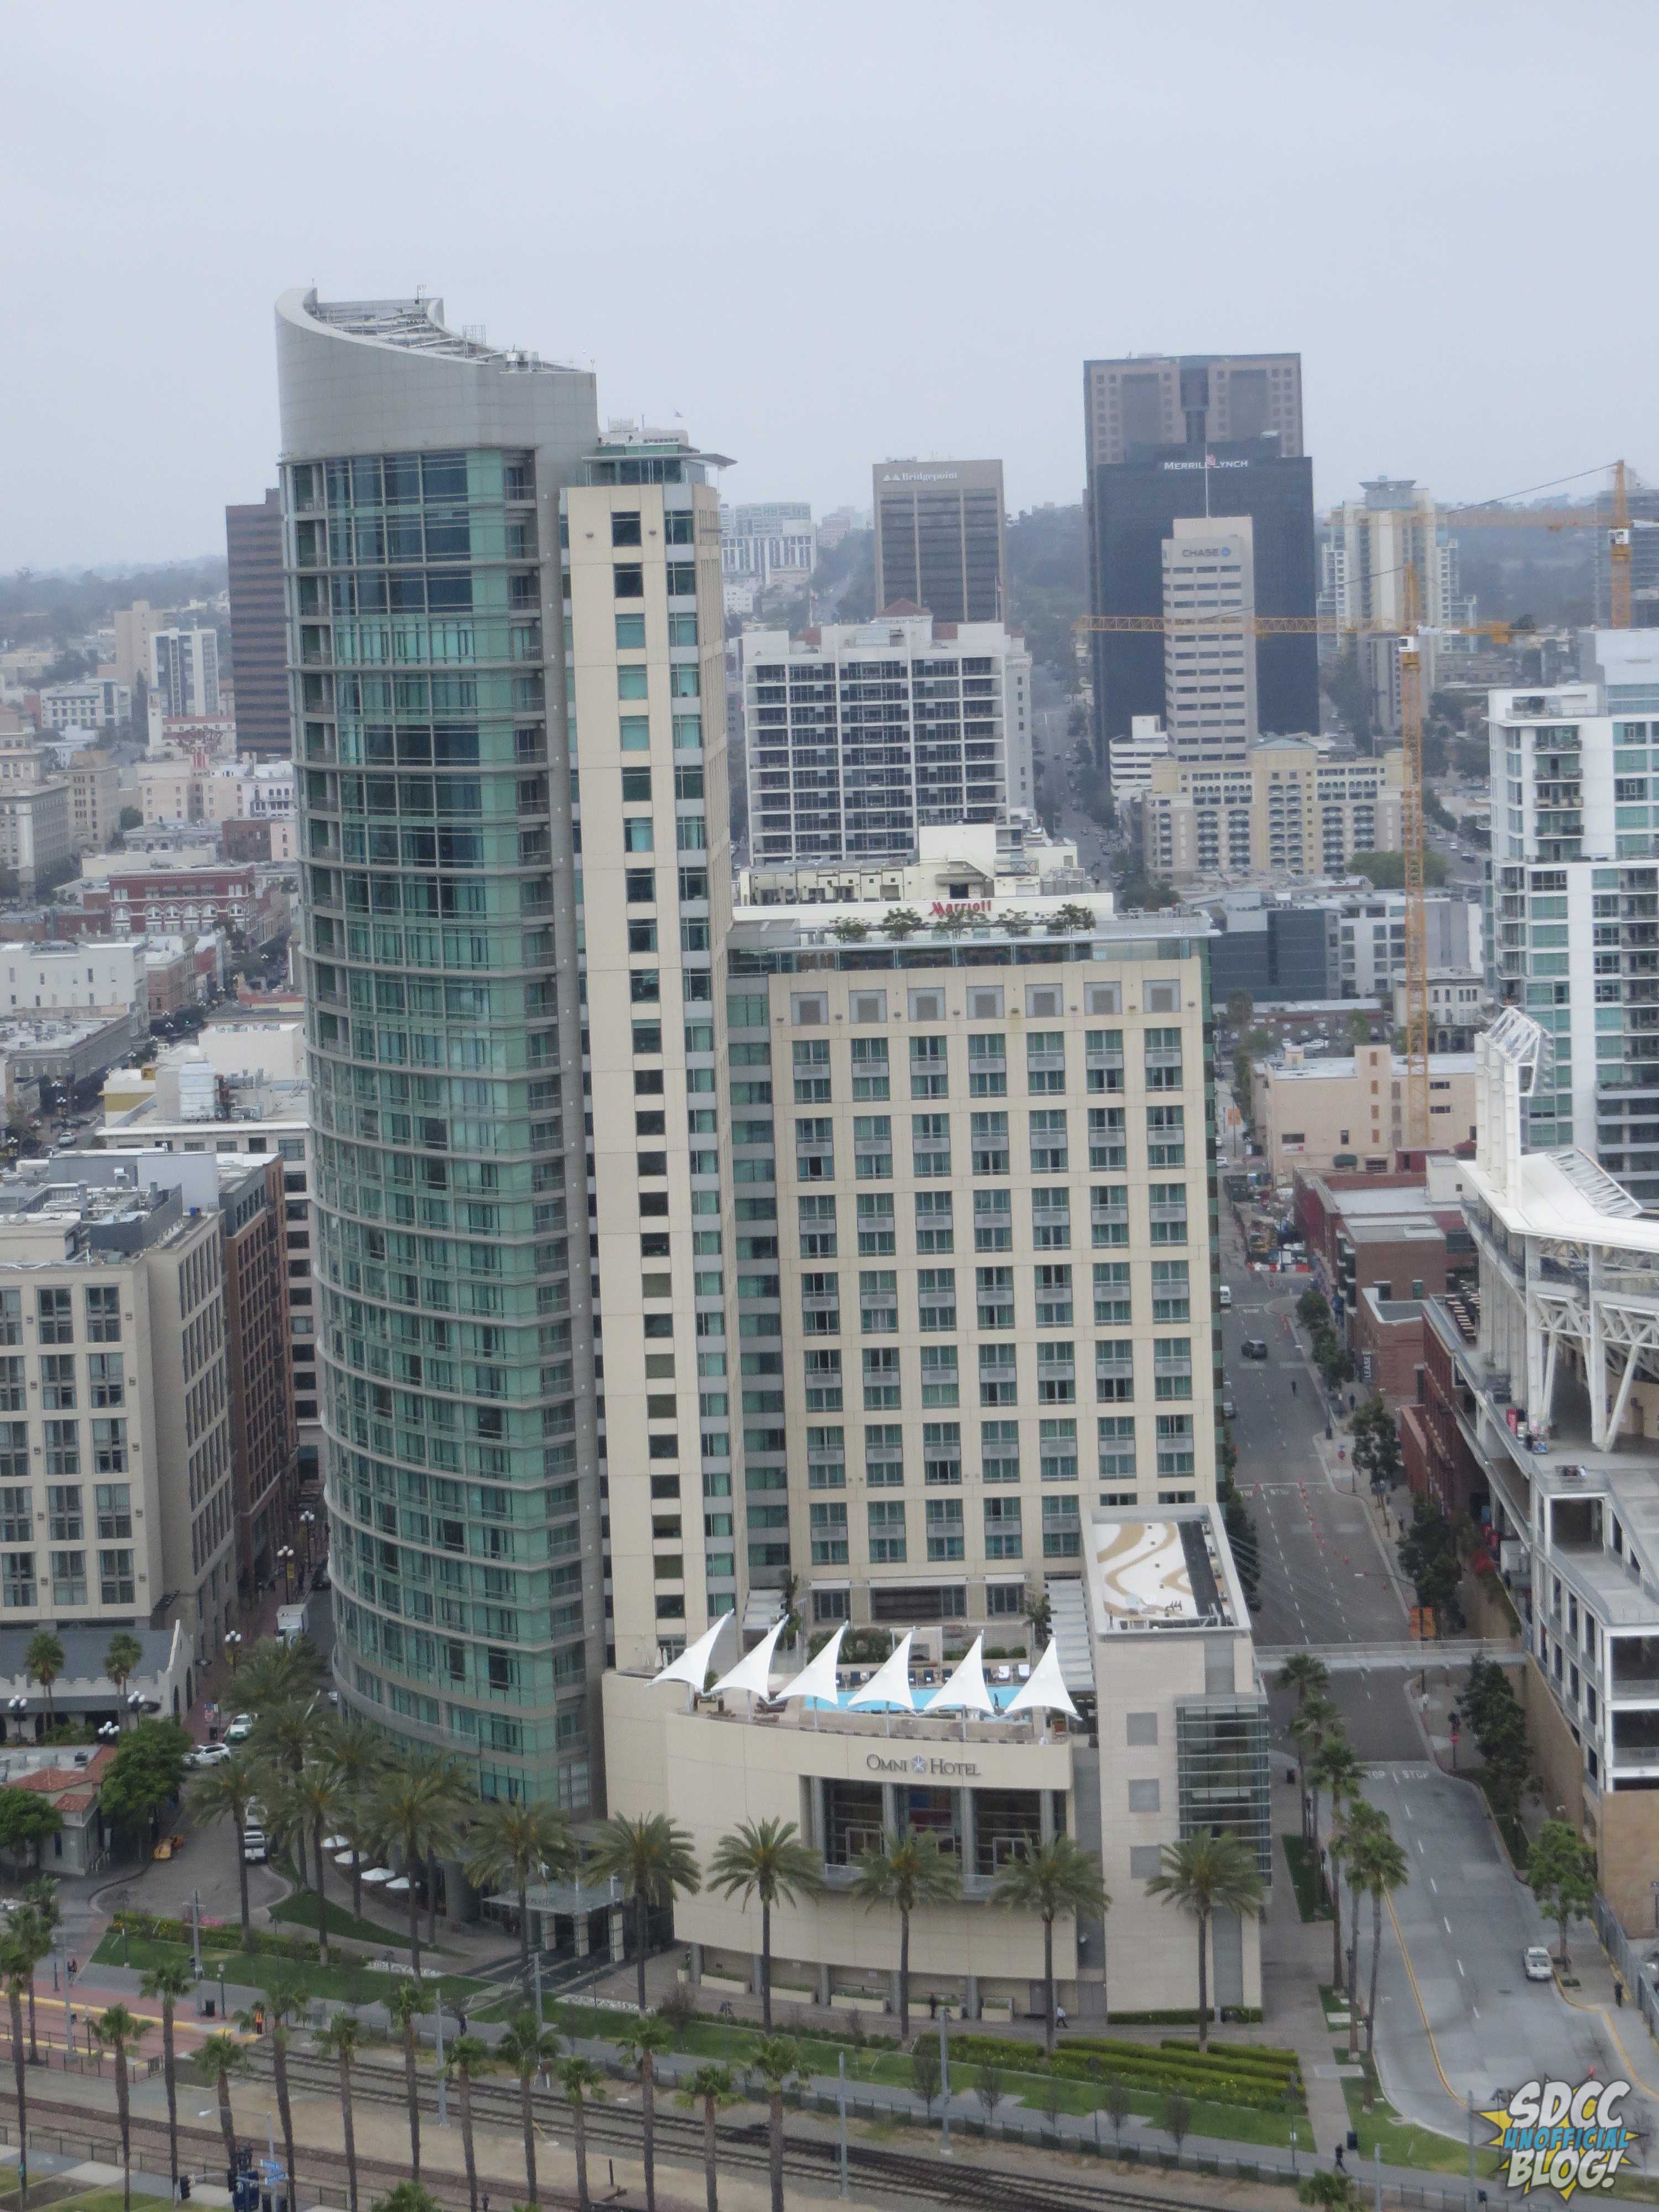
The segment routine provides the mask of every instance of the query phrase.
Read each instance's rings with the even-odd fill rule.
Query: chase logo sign
[[[1609,2191],[1635,2136],[1620,2122],[1620,2109],[1632,2087],[1626,2081],[1571,2082],[1535,2080],[1526,2082],[1510,2096],[1507,2106],[1482,2113],[1497,2131],[1492,2141],[1506,2160],[1506,2187],[1522,2195],[1548,2187],[1569,2200],[1577,2188]]]

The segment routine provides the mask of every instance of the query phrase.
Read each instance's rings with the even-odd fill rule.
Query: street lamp
[[[277,1559],[282,1565],[287,1586],[291,1595],[293,1581],[295,1553],[292,1546],[285,1545],[279,1547],[276,1555]]]
[[[121,1731],[118,1722],[106,1722],[100,1726],[96,1733],[100,1741],[112,1743],[118,1740]]]
[[[308,1579],[311,1566],[313,1543],[313,1532],[316,1524],[317,1516],[313,1510],[307,1509],[300,1513],[299,1519],[303,1534],[305,1573]]]
[[[23,1727],[28,1707],[28,1700],[25,1695],[14,1695],[8,1702],[8,1711],[12,1714],[17,1741],[20,1744],[24,1741]]]
[[[223,1642],[234,1680],[238,1665],[240,1648],[244,1640],[240,1632],[232,1629],[225,1633]]]

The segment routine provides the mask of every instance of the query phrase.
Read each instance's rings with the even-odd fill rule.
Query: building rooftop
[[[1122,1520],[1098,1515],[1091,1519],[1085,1549],[1085,1570],[1097,1633],[1237,1626],[1242,1618],[1231,1567],[1219,1529],[1207,1508],[1158,1520]]]
[[[452,359],[475,362],[516,370],[558,369],[562,364],[543,363],[536,351],[490,347],[480,326],[465,326],[459,333],[444,325],[444,301],[418,291],[413,299],[322,301],[315,292],[295,290],[281,295],[277,312],[295,320],[316,322],[349,339]]]
[[[1572,1149],[1560,1152],[1522,1153],[1516,1164],[1517,1190],[1507,1197],[1476,1164],[1466,1170],[1470,1194],[1513,1234],[1572,1241],[1650,1254],[1659,1252],[1659,1219],[1644,1215],[1637,1200],[1583,1152]]]
[[[1059,931],[1017,926],[1014,917],[1032,902],[1013,900],[1006,914],[975,914],[966,927],[940,931],[927,924],[906,939],[890,939],[873,929],[866,939],[842,941],[836,938],[834,911],[820,907],[750,910],[731,929],[732,974],[764,972],[772,961],[805,957],[804,969],[889,970],[940,966],[1037,965],[1119,958],[1163,959],[1189,957],[1198,941],[1215,933],[1192,918],[1183,917],[1179,927],[1159,933],[1157,916],[1095,917],[1087,927]]]
[[[1352,1055],[1335,1059],[1322,1056],[1299,1064],[1274,1058],[1265,1062],[1267,1071],[1275,1082],[1289,1080],[1353,1080],[1357,1074],[1357,1060]],[[1473,1078],[1477,1067],[1473,1053],[1431,1054],[1429,1057],[1430,1075],[1445,1077],[1463,1075]],[[1396,1054],[1392,1059],[1392,1075],[1404,1080],[1407,1073],[1407,1061]]]

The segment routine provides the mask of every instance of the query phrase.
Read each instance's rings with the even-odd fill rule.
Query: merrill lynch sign
[[[921,1755],[891,1757],[872,1752],[866,1755],[866,1770],[876,1773],[961,1778],[976,1778],[979,1772],[976,1763]]]

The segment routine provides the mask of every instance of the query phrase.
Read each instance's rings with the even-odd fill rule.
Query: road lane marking
[[[1465,1971],[1461,1958],[1456,1962],[1460,1978],[1465,1978]]]
[[[1443,1923],[1449,1936],[1452,1934],[1450,1927],[1449,1917],[1443,1914]]]

